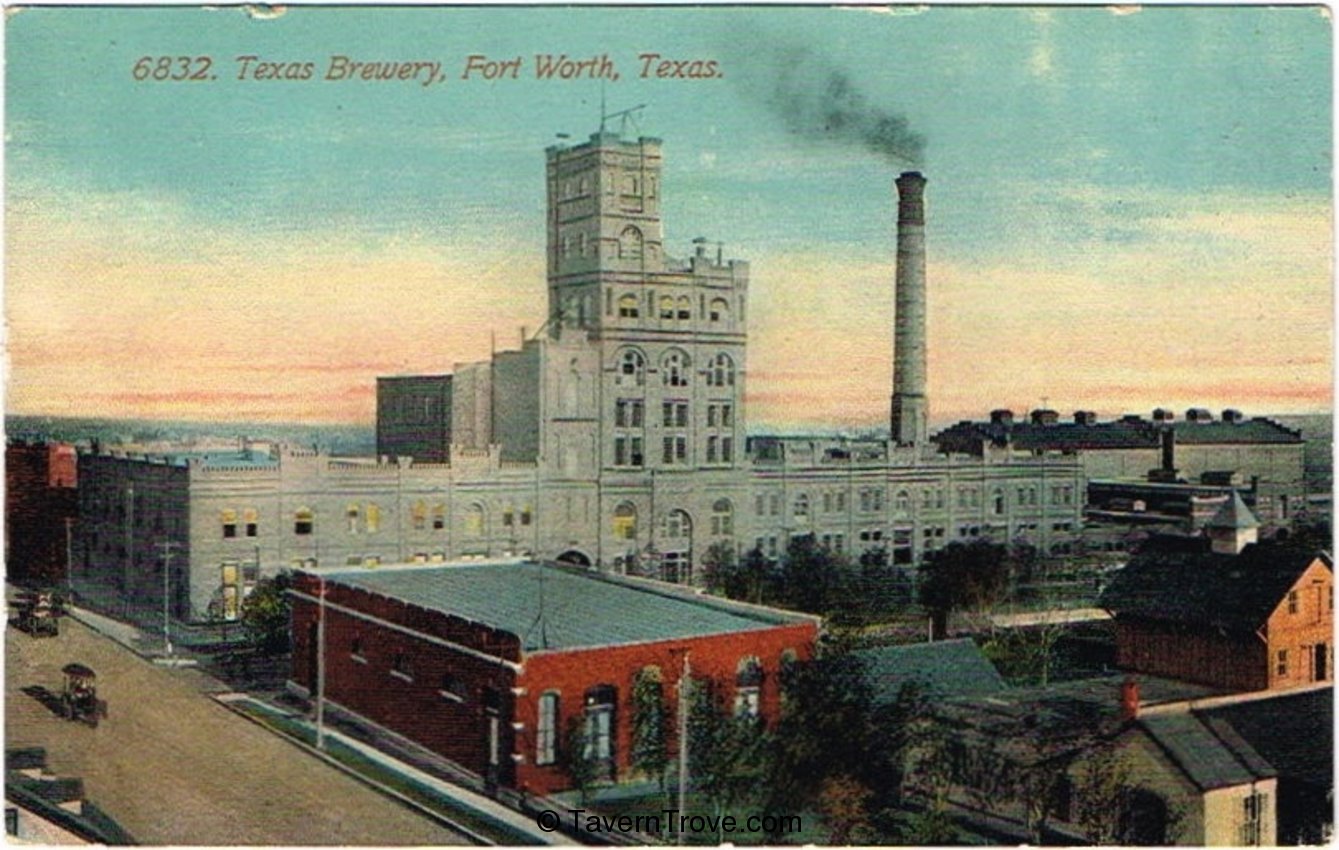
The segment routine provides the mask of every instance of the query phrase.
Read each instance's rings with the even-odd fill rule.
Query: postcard
[[[5,63],[6,570],[6,829],[16,840],[180,845],[693,844],[1267,844],[1332,840],[1333,25],[1327,6],[249,6],[7,6]]]

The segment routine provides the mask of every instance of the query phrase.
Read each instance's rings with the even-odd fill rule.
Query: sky
[[[895,175],[914,166],[927,175],[930,418],[940,422],[1041,406],[1114,415],[1160,407],[1237,407],[1250,414],[1330,411],[1333,393],[1331,23],[1323,7],[394,8],[312,7],[253,15],[240,8],[42,8],[11,12],[6,28],[6,225],[7,413],[235,421],[372,422],[377,374],[441,372],[515,342],[544,320],[544,147],[598,130],[602,97],[609,112],[645,105],[619,132],[664,140],[663,210],[668,253],[687,257],[694,236],[723,241],[725,255],[751,261],[747,413],[754,428],[885,426],[891,382]],[[334,55],[357,61],[441,63],[437,81],[326,80]],[[611,58],[619,79],[535,79],[536,54]],[[645,54],[717,64],[712,79],[643,77]],[[461,78],[470,55],[523,60],[516,79]],[[254,79],[256,63],[312,63],[310,80]],[[170,69],[203,80],[153,80],[158,56],[192,58]]]

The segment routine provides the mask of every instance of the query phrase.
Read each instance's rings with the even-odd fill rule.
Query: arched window
[[[799,518],[807,518],[810,513],[810,503],[808,495],[804,493],[801,493],[796,496],[794,503],[794,517]]]
[[[711,529],[713,536],[733,536],[733,509],[731,501],[723,498],[715,501],[712,508]]]
[[[662,371],[665,385],[673,387],[686,387],[689,383],[688,376],[691,363],[687,355],[680,351],[675,350],[666,354],[662,363]]]
[[[482,536],[484,532],[484,522],[485,516],[484,509],[480,504],[472,504],[466,509],[464,517],[464,530],[467,535],[476,536]]]
[[[736,693],[734,705],[734,713],[736,717],[747,717],[754,718],[759,716],[761,687],[763,678],[763,669],[757,656],[746,656],[738,661],[736,680]]]
[[[294,535],[309,535],[313,533],[314,521],[314,515],[311,509],[306,507],[299,507],[294,514]]]
[[[708,385],[718,387],[733,386],[735,382],[735,372],[733,360],[726,353],[719,353],[712,361],[707,373]]]
[[[907,490],[899,490],[895,496],[895,510],[900,513],[907,513],[910,509],[910,496]]]
[[[242,516],[245,536],[250,537],[257,537],[258,533],[258,511],[253,508],[248,508],[243,510]]]
[[[634,349],[630,349],[623,352],[619,362],[616,383],[621,386],[642,386],[645,382],[645,358],[640,352]]]
[[[714,322],[718,322],[727,320],[729,316],[729,304],[725,299],[717,298],[711,301],[709,315],[710,321]]]
[[[432,513],[433,517],[432,522],[432,526],[434,530],[440,530],[445,529],[445,522],[446,512],[444,504],[439,503],[434,505]]]
[[[346,517],[348,532],[355,535],[358,531],[358,520],[360,512],[359,506],[355,503],[351,503],[346,506]]]
[[[540,695],[538,703],[538,719],[536,737],[536,765],[546,765],[555,763],[558,745],[559,693],[555,691],[548,691]]]
[[[672,510],[666,516],[663,528],[664,537],[673,540],[680,540],[690,536],[692,522],[688,514],[682,510]]]
[[[596,771],[602,776],[612,775],[615,753],[614,746],[615,740],[615,708],[617,704],[617,689],[610,685],[599,685],[586,690],[584,698],[583,758],[596,762]]]
[[[658,315],[661,320],[672,320],[674,317],[674,299],[670,296],[662,296],[659,300],[658,311]]]
[[[378,505],[370,502],[367,506],[366,524],[368,533],[375,533],[379,531],[380,521],[380,510]]]
[[[691,299],[687,296],[679,296],[677,303],[677,319],[682,321],[691,319]]]
[[[627,260],[641,260],[643,256],[643,247],[644,241],[642,231],[635,226],[629,225],[622,230],[619,237],[619,258]]]
[[[237,536],[237,514],[235,510],[228,509],[220,512],[220,519],[222,530],[222,536],[225,538],[233,538]]]
[[[993,492],[993,510],[995,515],[1003,515],[1005,512],[1005,499],[1003,491],[997,488]]]
[[[635,540],[637,536],[637,512],[635,506],[629,502],[622,502],[615,509],[613,514],[612,529],[613,536],[617,539],[628,540]]]
[[[619,318],[635,318],[639,317],[639,306],[637,296],[630,294],[623,294],[618,300]]]

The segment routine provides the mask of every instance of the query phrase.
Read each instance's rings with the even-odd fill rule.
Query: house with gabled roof
[[[1114,616],[1117,634],[1117,665],[1126,670],[1198,682],[1231,691],[1259,691],[1333,680],[1333,571],[1331,555],[1285,541],[1256,543],[1257,521],[1238,495],[1228,500],[1207,527],[1208,538],[1195,545],[1167,548],[1153,547],[1134,558],[1113,580],[1101,597],[1101,605]]]

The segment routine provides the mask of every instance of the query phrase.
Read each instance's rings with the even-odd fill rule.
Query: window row
[[[226,509],[220,512],[221,531],[223,539],[239,537],[239,514],[236,510]],[[258,536],[258,511],[252,507],[242,510],[240,528],[246,537],[253,538]]]
[[[653,292],[646,295],[647,315],[655,318],[662,322],[684,322],[694,319],[694,312],[691,298],[687,295],[662,295],[657,299]],[[706,295],[700,295],[697,312],[699,318],[704,318],[714,324],[728,321],[731,313],[730,303],[726,298],[715,297],[708,301]],[[617,297],[617,316],[622,319],[641,318],[643,307],[642,297],[632,293],[625,293]],[[627,238],[620,240],[620,244],[629,246],[620,256],[626,259],[641,259],[641,254],[638,240],[626,231]],[[578,256],[586,256],[584,233],[580,234],[575,243]],[[612,291],[607,291],[606,302],[606,315],[615,315]],[[562,244],[562,253],[564,257],[569,255],[571,237],[565,237]]]
[[[596,770],[611,771],[616,756],[617,726],[620,714],[626,713],[634,725],[632,739],[639,741],[670,741],[674,714],[667,701],[668,696],[660,667],[649,664],[634,675],[629,690],[627,707],[621,707],[619,689],[611,684],[599,684],[586,689],[578,702],[580,737],[575,743],[582,748],[582,758],[596,762]],[[561,723],[563,699],[561,691],[548,689],[537,697],[534,741],[536,765],[552,765],[558,763],[564,727]],[[740,718],[758,718],[761,712],[761,696],[764,674],[762,664],[756,656],[746,656],[738,661],[734,683],[733,714]],[[710,704],[714,683],[709,680],[693,679],[689,691],[693,700]],[[783,652],[783,663],[793,663],[795,656],[793,649]]]
[[[688,387],[692,371],[691,359],[685,352],[675,349],[666,353],[661,359],[659,370],[663,385],[673,387]],[[645,355],[637,349],[627,349],[619,356],[615,382],[620,386],[645,386],[647,368]],[[735,368],[733,360],[728,354],[721,353],[710,359],[702,373],[707,386],[716,387],[735,386]]]
[[[629,502],[621,502],[613,511],[611,525],[611,535],[617,539],[628,540],[637,540],[639,514],[636,506]],[[734,507],[729,499],[721,498],[714,501],[711,508],[710,531],[713,536],[732,536],[734,532]],[[685,539],[691,536],[693,521],[690,515],[682,510],[672,510],[662,518],[660,532],[662,537],[669,539]]]

